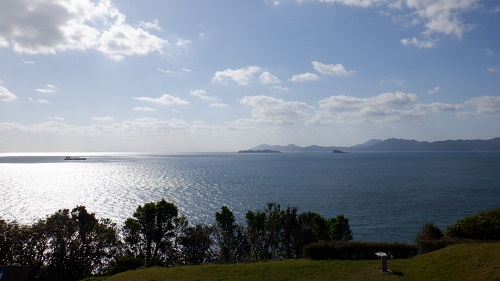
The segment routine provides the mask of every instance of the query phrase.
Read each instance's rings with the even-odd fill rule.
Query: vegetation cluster
[[[487,211],[483,211],[477,214],[469,216],[459,220],[454,224],[449,226],[444,232],[432,223],[425,223],[416,238],[416,246],[420,254],[428,253],[454,244],[481,241],[500,241],[500,207],[495,209]]]
[[[443,231],[431,223],[423,225],[414,245],[395,243],[353,242],[348,218],[341,214],[329,219],[312,212],[298,213],[295,207],[282,208],[278,203],[268,203],[265,209],[246,212],[246,225],[237,223],[233,212],[225,205],[215,215],[215,225],[189,225],[187,218],[179,215],[177,206],[164,200],[143,204],[119,227],[109,219],[99,219],[82,205],[71,210],[63,209],[31,225],[27,225],[0,220],[0,268],[10,265],[29,265],[38,280],[78,280],[87,276],[110,275],[141,267],[166,267],[215,263],[232,263],[305,258],[316,259],[373,259],[376,251],[385,251],[393,258],[407,258],[419,253],[426,253],[454,244],[474,241],[499,240],[500,226],[500,208],[463,218]]]
[[[313,212],[298,213],[295,207],[281,208],[280,204],[270,203],[264,209],[245,213],[246,225],[237,223],[233,213],[228,207],[224,206],[215,215],[215,225],[189,225],[187,218],[179,215],[177,206],[164,200],[143,204],[119,227],[109,219],[97,219],[94,213],[89,213],[84,206],[79,206],[71,210],[63,209],[29,226],[0,219],[0,268],[10,265],[29,265],[38,280],[78,280],[84,277],[95,275],[113,274],[140,267],[188,265],[207,263],[234,263],[269,260],[294,259],[303,257],[302,246],[324,240],[348,241],[353,239],[348,220],[343,214],[327,219]]]

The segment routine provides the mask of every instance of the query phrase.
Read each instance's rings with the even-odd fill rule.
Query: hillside
[[[177,280],[271,280],[344,280],[348,281],[359,280],[413,280],[417,281],[422,280],[466,280],[483,281],[500,280],[500,243],[483,243],[479,244],[464,244],[454,245],[447,248],[406,260],[388,260],[388,268],[394,273],[391,275],[379,273],[379,260],[360,260],[354,261],[338,260],[330,261],[292,260],[239,264],[217,265],[182,266],[170,268],[154,268],[137,270],[121,273],[106,279],[106,281],[147,281],[154,280],[158,281]]]
[[[425,141],[409,140],[392,138],[384,140],[373,139],[361,144],[347,147],[337,146],[327,146],[329,147],[313,145],[305,147],[301,147],[293,144],[285,145],[287,146],[262,144],[252,149],[253,150],[263,150],[267,149],[285,152],[332,152],[333,150],[337,150],[353,152],[358,151],[371,151],[375,152],[384,151],[408,151],[406,152],[415,151],[480,151],[500,151],[500,137],[487,140],[452,140],[429,142]]]

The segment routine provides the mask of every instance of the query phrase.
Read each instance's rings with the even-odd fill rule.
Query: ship
[[[63,159],[66,160],[87,160],[87,158],[83,157],[73,157],[67,156]]]

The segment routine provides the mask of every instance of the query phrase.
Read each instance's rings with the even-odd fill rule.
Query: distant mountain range
[[[293,144],[285,145],[287,146],[262,144],[250,150],[274,150],[284,152],[331,152],[334,150],[338,150],[348,152],[375,151],[396,151],[400,152],[409,151],[489,151],[500,151],[500,137],[487,140],[451,140],[430,142],[424,141],[409,140],[392,138],[384,140],[374,139],[368,141],[364,143],[353,146],[346,147],[336,146],[331,146],[327,147],[314,145],[305,147],[301,147]]]

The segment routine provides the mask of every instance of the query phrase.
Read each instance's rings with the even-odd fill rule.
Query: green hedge
[[[384,252],[388,254],[388,258],[409,258],[415,256],[417,252],[417,249],[415,245],[400,243],[368,242],[353,242],[331,241],[325,241],[306,245],[304,248],[304,257],[309,259],[318,260],[345,259],[376,259],[380,258],[374,253],[379,252]]]

